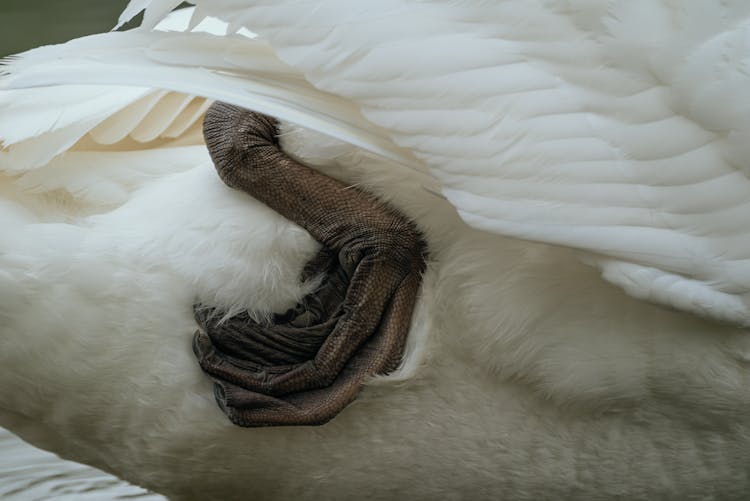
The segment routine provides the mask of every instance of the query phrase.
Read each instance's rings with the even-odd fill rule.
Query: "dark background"
[[[127,4],[128,0],[0,0],[0,57],[20,52],[37,46],[63,42],[76,37],[110,30],[115,26],[119,15]]]

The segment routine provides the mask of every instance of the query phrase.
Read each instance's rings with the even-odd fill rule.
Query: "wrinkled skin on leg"
[[[208,110],[204,124],[204,137],[220,178],[230,187],[244,191],[307,230],[323,246],[319,254],[304,268],[303,279],[322,272],[326,275],[319,288],[288,312],[275,316],[271,325],[261,325],[243,313],[220,323],[221,314],[211,308],[196,306],[196,318],[201,328],[195,335],[193,347],[202,369],[214,378],[217,402],[231,420],[240,426],[313,425],[326,423],[353,400],[367,377],[391,371],[400,361],[425,263],[426,246],[414,223],[373,196],[339,182],[293,160],[281,151],[276,137],[276,123],[272,118],[224,103],[216,103]]]

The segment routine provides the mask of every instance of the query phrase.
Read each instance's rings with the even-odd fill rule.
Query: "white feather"
[[[83,80],[93,83],[115,85],[147,85],[232,102],[316,129],[324,129],[327,133],[413,168],[420,168],[420,164],[406,151],[395,146],[378,127],[364,120],[357,109],[346,101],[313,88],[296,72],[279,61],[267,44],[242,35],[219,37],[205,33],[143,32],[132,31],[102,34],[75,40],[64,45],[30,50],[25,57],[9,61],[7,68],[10,74],[0,85],[10,88],[71,84]]]
[[[618,2],[592,10],[588,2],[426,2],[396,0],[354,5],[344,0],[243,2],[196,0],[196,14],[216,16],[258,33],[272,45],[281,59],[322,90],[352,100],[367,119],[385,129],[396,144],[412,151],[442,183],[444,193],[470,225],[487,231],[581,249],[602,257],[586,258],[619,286],[632,279],[626,290],[639,297],[731,322],[750,326],[750,220],[743,216],[750,202],[750,173],[745,162],[750,125],[746,103],[750,101],[750,6],[740,0],[678,9],[669,1]],[[625,264],[617,274],[604,269],[614,258]],[[679,279],[680,287],[664,286],[671,278]]]

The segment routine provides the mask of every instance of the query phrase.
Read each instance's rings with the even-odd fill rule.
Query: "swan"
[[[146,9],[141,29],[102,34],[32,51],[8,62],[2,81],[0,215],[5,235],[0,241],[0,424],[39,447],[99,468],[175,499],[307,499],[393,498],[575,499],[744,499],[748,490],[748,367],[747,235],[746,100],[750,6],[730,0],[683,4],[664,0],[525,2],[325,2],[195,0],[196,8],[173,11],[180,1],[132,0],[119,22]],[[293,305],[316,285],[298,280],[299,272],[320,246],[309,234],[252,198],[226,187],[217,177],[200,133],[202,116],[215,98],[281,118],[279,139],[286,153],[341,181],[367,189],[418,224],[430,251],[401,365],[392,373],[372,379],[354,402],[324,426],[244,429],[232,425],[214,403],[210,382],[191,353],[195,300],[264,319]]]

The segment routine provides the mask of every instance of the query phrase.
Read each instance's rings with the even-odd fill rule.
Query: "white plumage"
[[[0,100],[0,197],[0,218],[7,236],[0,241],[1,423],[39,444],[175,496],[307,496],[349,497],[373,482],[373,498],[388,499],[401,492],[423,499],[463,493],[476,498],[638,497],[739,497],[747,491],[748,340],[750,277],[748,134],[750,6],[741,1],[493,2],[201,1],[160,21],[179,1],[132,1],[120,23],[147,8],[142,29],[103,34],[29,52],[9,62]],[[191,303],[198,299],[263,315],[292,303],[303,292],[294,277],[316,246],[309,236],[259,204],[222,186],[213,173],[198,130],[207,98],[229,100],[327,134],[334,140],[285,123],[281,140],[290,152],[338,177],[367,186],[405,211],[426,231],[432,255],[403,368],[366,390],[358,402],[322,429],[238,430],[225,423],[189,350]],[[679,312],[629,298],[600,277],[638,298],[684,310]]]
[[[750,185],[744,160],[749,126],[741,102],[745,102],[748,58],[747,25],[729,20],[746,19],[749,8],[740,1],[682,8],[672,2],[628,2],[593,8],[585,2],[405,3],[400,0],[355,6],[342,2],[261,2],[248,5],[223,2],[198,2],[191,26],[211,14],[231,20],[230,31],[248,29],[262,34],[273,46],[281,62],[264,42],[194,35],[111,34],[32,54],[12,67],[11,86],[88,80],[104,83],[145,83],[234,101],[316,128],[396,160],[401,154],[385,143],[389,139],[418,157],[439,181],[442,191],[471,226],[501,234],[578,248],[593,253],[587,261],[603,269],[603,276],[635,296],[742,325],[750,324],[750,260],[746,211]],[[145,2],[134,6],[128,15],[147,5],[147,20],[157,21],[176,2]],[[301,76],[331,96],[312,89]]]

